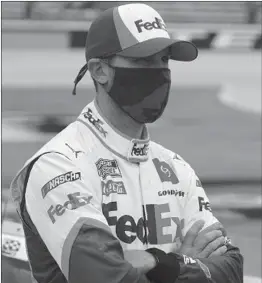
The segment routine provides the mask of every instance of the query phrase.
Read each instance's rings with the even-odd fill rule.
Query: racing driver
[[[238,248],[232,245],[221,223],[213,216],[208,199],[200,181],[191,166],[178,155],[150,140],[146,124],[155,122],[162,114],[168,102],[171,81],[168,60],[193,61],[199,52],[191,42],[172,40],[159,13],[149,6],[141,3],[132,3],[123,5],[106,10],[93,22],[88,32],[85,51],[86,63],[80,71],[75,81],[74,94],[78,83],[88,70],[95,84],[96,92],[94,100],[85,107],[77,119],[45,145],[31,158],[24,165],[11,184],[12,196],[22,221],[26,240],[28,257],[34,282],[43,283],[147,283],[151,282],[160,283],[189,282],[238,283],[243,281],[243,258]]]

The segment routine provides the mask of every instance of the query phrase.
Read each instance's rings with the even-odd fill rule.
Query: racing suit
[[[119,132],[103,116],[97,104],[93,101],[86,106],[78,118],[39,150],[33,157],[28,160],[12,182],[11,187],[12,196],[22,220],[26,239],[28,257],[34,279],[39,283],[60,283],[65,282],[80,283],[85,282],[100,283],[147,283],[148,279],[124,259],[124,250],[144,250],[155,247],[171,253],[178,250],[185,235],[194,222],[200,219],[205,221],[204,229],[218,221],[213,215],[206,195],[200,181],[191,167],[178,155],[151,141],[146,126],[141,140],[131,138]],[[198,260],[192,260],[182,256],[180,264],[184,266],[186,282],[202,282],[231,283],[242,282],[242,257],[238,248],[228,245],[228,250],[224,255]],[[176,282],[185,282],[181,278]]]

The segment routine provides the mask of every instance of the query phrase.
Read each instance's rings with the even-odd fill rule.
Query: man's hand
[[[200,220],[195,222],[189,230],[186,235],[179,251],[178,252],[193,258],[205,258],[216,255],[223,255],[227,250],[225,243],[225,237],[226,233],[221,223],[217,222],[200,232],[204,225],[204,220]]]
[[[199,257],[205,258],[210,257],[216,255],[223,255],[227,250],[227,249],[225,245],[227,240],[226,235],[227,235],[226,231],[223,226],[220,222],[216,222],[203,230],[199,233],[194,242],[194,246],[205,247],[205,248]],[[205,239],[208,240],[208,238],[210,238],[214,237],[214,233],[215,231],[217,235],[219,231],[220,236],[219,236],[212,241],[212,240],[205,246]]]

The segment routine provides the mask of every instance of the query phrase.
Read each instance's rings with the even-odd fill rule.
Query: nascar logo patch
[[[76,180],[81,179],[81,173],[79,172],[74,172],[70,171],[70,172],[65,173],[55,177],[44,185],[41,190],[42,194],[42,197],[45,198],[45,197],[50,191],[54,189],[60,185],[64,184],[64,183],[76,181]]]

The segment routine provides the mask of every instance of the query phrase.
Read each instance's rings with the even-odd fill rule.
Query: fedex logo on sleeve
[[[55,204],[50,206],[47,212],[48,215],[53,224],[56,222],[57,218],[58,217],[62,216],[66,211],[73,211],[90,203],[93,197],[94,196],[85,196],[83,195],[79,192],[74,192],[76,193],[68,194],[67,197],[68,199],[62,204]]]

